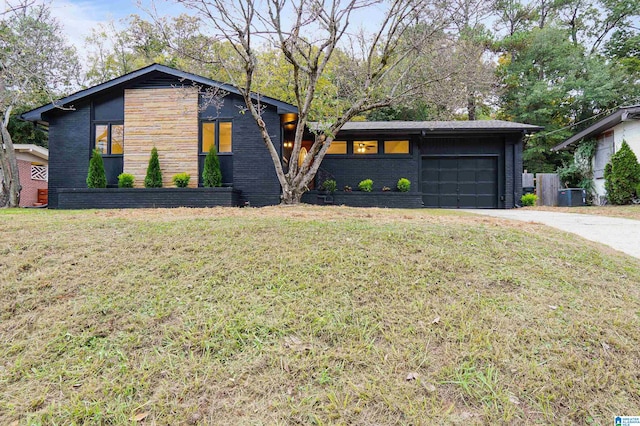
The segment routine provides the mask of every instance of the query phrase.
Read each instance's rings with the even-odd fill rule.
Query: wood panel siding
[[[185,172],[192,176],[188,187],[197,187],[198,179],[198,94],[196,88],[148,88],[144,89],[125,89],[125,117],[124,172],[134,175],[136,186],[143,186],[151,151],[154,145],[157,149],[163,178],[163,186],[168,187],[174,186],[172,178],[175,174]]]

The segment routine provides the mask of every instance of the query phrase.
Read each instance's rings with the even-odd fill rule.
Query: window
[[[225,122],[216,121],[214,122],[202,122],[201,134],[202,140],[202,153],[208,153],[212,146],[216,146],[218,153],[232,153],[232,122],[229,121]]]
[[[332,141],[330,146],[327,151],[327,154],[347,154],[347,142],[345,141],[334,141],[336,140]]]
[[[388,140],[384,142],[384,150],[385,154],[409,154],[409,140],[402,140],[394,141]]]
[[[353,141],[353,153],[357,155],[361,155],[376,154],[378,153],[378,141]]]
[[[122,155],[124,152],[124,124],[107,123],[105,124],[94,124],[95,143],[94,147],[100,151],[104,155]]]

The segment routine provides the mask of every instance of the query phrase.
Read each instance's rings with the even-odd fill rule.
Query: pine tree
[[[222,176],[220,168],[219,159],[216,150],[215,145],[212,145],[205,159],[204,168],[202,173],[203,183],[203,187],[218,187],[222,185]]]
[[[610,203],[619,205],[624,204],[629,204],[632,200],[635,193],[636,187],[640,181],[640,165],[635,154],[628,145],[626,141],[623,141],[620,150],[613,155],[610,161],[605,168],[605,188],[607,192],[607,197]]]
[[[162,173],[160,167],[157,150],[154,146],[151,152],[151,156],[149,162],[146,175],[144,182],[144,186],[147,188],[158,188],[162,187]]]
[[[89,164],[88,173],[86,181],[88,188],[106,188],[107,182],[102,156],[100,151],[94,148]]]

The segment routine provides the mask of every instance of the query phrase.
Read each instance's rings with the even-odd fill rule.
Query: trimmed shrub
[[[158,188],[162,187],[162,173],[160,167],[157,150],[154,146],[151,152],[151,156],[149,162],[146,175],[144,182],[144,186],[147,188]]]
[[[100,150],[94,149],[89,163],[88,174],[86,179],[87,187],[90,188],[106,188],[107,182],[102,156]]]
[[[411,183],[409,179],[405,178],[400,178],[397,183],[397,189],[401,192],[409,192],[411,185]]]
[[[612,204],[619,205],[627,204],[631,203],[636,191],[636,187],[640,181],[640,165],[635,154],[624,140],[620,150],[611,156],[611,159],[605,168],[604,175],[608,201]]]
[[[190,179],[190,175],[186,173],[177,173],[179,174],[174,175],[172,179],[174,184],[177,186],[175,187],[183,188],[188,186]]]
[[[335,180],[331,179],[328,179],[324,181],[322,185],[322,189],[331,193],[335,192],[337,188],[337,184]]]
[[[523,207],[530,206],[534,206],[536,203],[538,197],[534,194],[528,193],[530,194],[526,194],[522,195],[521,199],[521,203]]]
[[[219,160],[215,146],[216,145],[212,145],[205,159],[204,166],[202,174],[203,184],[204,187],[220,187],[222,184],[222,177]]]
[[[361,181],[358,185],[358,189],[361,191],[366,192],[372,192],[373,188],[373,181],[370,179],[366,179]]]
[[[134,186],[134,181],[135,179],[133,175],[128,173],[123,173],[118,176],[118,187],[121,188],[133,188]]]
[[[640,200],[640,181],[636,186],[635,190],[636,192],[636,198],[639,198]]]

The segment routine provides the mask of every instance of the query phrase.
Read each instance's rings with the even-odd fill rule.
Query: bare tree
[[[34,5],[28,2],[22,2],[10,7],[0,18],[0,167],[2,171],[0,183],[0,207],[18,207],[21,188],[17,162],[11,136],[7,128],[12,111],[17,106],[26,104],[32,99],[45,96],[52,100],[59,93],[70,86],[70,77],[79,75],[79,69],[74,50],[66,46],[61,36],[61,30],[58,23],[52,19],[46,4]]]
[[[179,0],[183,5],[197,12],[198,16],[220,36],[223,45],[231,48],[233,55],[222,62],[229,78],[244,98],[247,110],[254,118],[270,155],[282,189],[282,204],[297,204],[314,177],[334,137],[347,121],[366,111],[400,102],[418,93],[431,80],[419,78],[420,67],[414,67],[422,51],[434,48],[433,43],[446,23],[443,17],[443,8],[434,6],[433,0],[264,0]],[[260,94],[255,92],[260,47],[275,47],[281,51],[292,70],[293,87],[298,114],[297,125],[291,158],[298,158],[301,150],[304,133],[311,119],[319,120],[311,128],[316,133],[312,145],[302,163],[292,161],[285,167],[263,118]],[[324,76],[331,61],[339,61],[340,75],[335,77],[340,97],[346,99],[334,116],[313,117],[313,107],[318,95],[318,82]],[[354,27],[352,21],[365,14],[370,22],[373,15],[380,21],[376,30],[367,32]]]

